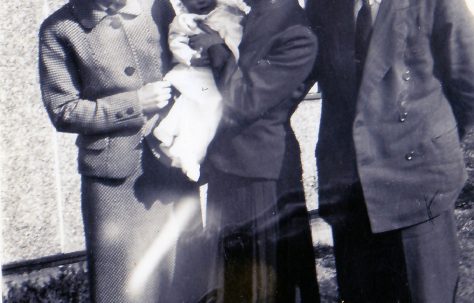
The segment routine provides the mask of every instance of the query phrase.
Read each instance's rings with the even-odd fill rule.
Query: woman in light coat
[[[166,234],[166,226],[173,223],[170,214],[176,203],[196,196],[196,186],[188,181],[179,171],[162,166],[150,153],[143,138],[146,134],[146,121],[169,101],[171,91],[169,85],[161,81],[163,73],[168,70],[169,54],[166,41],[168,25],[174,14],[167,1],[135,0],[71,0],[43,22],[40,32],[40,78],[44,104],[57,131],[79,134],[77,138],[79,170],[82,176],[82,208],[85,232],[92,302],[169,302],[166,298],[170,292],[169,282],[172,278],[175,239]]]

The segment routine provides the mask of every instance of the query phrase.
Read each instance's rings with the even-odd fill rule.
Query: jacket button
[[[133,67],[129,67],[131,66],[127,67],[126,67],[124,71],[127,76],[132,76],[135,72],[135,68]]]
[[[411,151],[405,155],[405,159],[408,161],[414,160],[413,159],[415,156],[415,151]]]
[[[408,113],[406,112],[404,112],[400,114],[399,121],[401,122],[405,122],[408,115]]]
[[[123,118],[123,113],[121,112],[117,112],[115,115],[117,119],[119,119]]]
[[[408,70],[404,72],[402,76],[403,80],[408,81],[411,79],[411,74],[410,70]]]
[[[89,28],[93,28],[94,26],[94,21],[90,20],[85,18],[86,19],[81,19],[80,23],[85,27]]]
[[[111,20],[110,25],[113,29],[119,29],[121,27],[121,23],[119,18],[117,17],[115,17]]]
[[[128,115],[132,115],[134,113],[134,109],[131,107],[127,109],[126,112]]]

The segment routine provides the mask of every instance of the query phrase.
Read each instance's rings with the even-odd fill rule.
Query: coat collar
[[[91,29],[95,27],[98,23],[107,16],[106,12],[98,7],[93,0],[70,0],[71,5],[73,13],[79,22],[84,28]],[[139,0],[128,0],[126,6],[119,11],[119,14],[129,15],[135,17],[141,14],[142,10]]]
[[[374,24],[372,36],[369,47],[362,82],[359,92],[359,96],[372,90],[375,86],[384,76],[391,66],[398,53],[404,47],[400,47],[404,40],[407,29],[406,25],[402,24],[402,19],[399,14],[410,6],[411,0],[383,0],[380,5],[379,11]]]

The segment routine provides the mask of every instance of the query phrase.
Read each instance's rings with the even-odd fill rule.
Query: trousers
[[[458,278],[459,251],[454,214],[454,210],[448,210],[430,220],[415,225],[400,229],[381,233],[372,233],[361,188],[357,187],[350,196],[349,206],[345,209],[350,213],[343,216],[344,220],[336,221],[332,224],[337,275],[340,297],[345,303],[396,302],[420,302],[441,303],[454,302]]]

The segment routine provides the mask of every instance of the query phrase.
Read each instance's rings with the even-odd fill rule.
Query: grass
[[[47,269],[39,272],[31,273],[25,277],[21,277],[8,281],[6,286],[7,290],[3,297],[3,303],[83,303],[90,302],[89,297],[89,288],[87,274],[84,268],[84,264],[77,263],[66,266],[62,266],[52,269]]]

